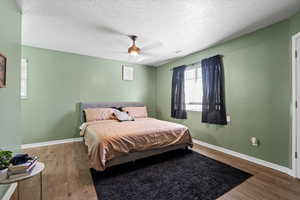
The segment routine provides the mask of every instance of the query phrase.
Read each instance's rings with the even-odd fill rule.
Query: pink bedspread
[[[134,121],[121,122],[114,120],[107,120],[90,122],[83,124],[80,135],[85,137],[85,143],[88,148],[88,153],[91,166],[95,169],[101,171],[105,170],[106,166],[106,162],[113,159],[132,152],[138,152],[166,147],[171,145],[180,144],[188,144],[192,145],[192,139],[189,131],[187,127],[179,124],[155,119],[153,118],[138,118]]]

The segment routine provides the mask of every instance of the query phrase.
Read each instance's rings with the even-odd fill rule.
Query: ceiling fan
[[[163,46],[161,42],[152,43],[152,44],[145,46],[141,48],[139,48],[136,44],[136,40],[137,42],[138,36],[136,35],[127,35],[132,41],[132,45],[129,47],[127,52],[130,57],[132,57],[132,59],[138,62],[142,61],[146,59],[148,59],[152,57],[156,57],[160,56],[157,54],[155,54],[148,52],[152,50],[160,47]]]
[[[159,47],[163,45],[160,43],[154,43],[145,47],[140,48],[136,45],[136,41],[138,37],[137,35],[128,35],[128,36],[132,41],[132,45],[129,47],[127,53],[128,51],[129,56],[134,57],[132,58],[139,62],[144,60],[145,59],[152,57],[154,57],[159,56],[148,52],[147,51],[151,50]]]
[[[149,43],[150,39],[141,37],[134,34],[130,35],[120,31],[103,25],[97,27],[97,30],[101,31],[101,32],[109,35],[124,36],[125,36],[131,40],[132,42],[131,46],[127,47],[127,51],[111,51],[109,52],[127,55],[130,57],[128,59],[134,62],[139,62],[152,57],[156,57],[160,55],[154,54],[153,55],[153,50],[159,48],[160,48],[164,45],[161,41]],[[136,42],[139,38],[139,41],[141,38],[141,42],[146,43],[145,45],[141,47],[137,46]],[[126,48],[124,45],[122,48]]]

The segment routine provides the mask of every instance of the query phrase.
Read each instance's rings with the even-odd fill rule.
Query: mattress
[[[173,145],[184,144],[192,146],[192,138],[188,129],[186,126],[175,123],[159,120],[152,118],[138,118],[133,121],[120,122],[116,120],[107,120],[90,122],[84,123],[81,127],[81,134],[84,138],[85,143],[88,148],[88,154],[91,167],[99,171],[105,170],[107,162],[133,152],[141,152],[168,147]]]

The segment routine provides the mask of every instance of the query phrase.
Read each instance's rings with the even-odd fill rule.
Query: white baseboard
[[[202,146],[212,149],[228,154],[245,160],[261,165],[275,170],[280,171],[291,176],[293,176],[292,170],[289,168],[276,164],[260,159],[250,156],[240,153],[234,151],[221,147],[204,142],[201,141],[196,139],[193,139],[193,142]]]
[[[231,155],[248,161],[267,167],[276,170],[280,171],[291,176],[294,176],[293,172],[292,174],[292,169],[276,164],[260,159],[250,156],[240,153],[221,147],[204,142],[201,141],[196,139],[193,139],[194,144],[195,143],[206,147],[212,149]],[[59,140],[37,143],[27,144],[21,145],[21,148],[24,149],[39,147],[47,146],[52,145],[68,143],[75,142],[79,142],[83,141],[83,140],[82,136],[78,138],[74,138]]]
[[[83,141],[83,138],[81,137],[77,138],[72,138],[60,140],[56,140],[44,142],[28,144],[25,144],[21,145],[21,148],[24,149],[40,147],[53,145],[60,144],[76,142],[80,142]]]
[[[11,184],[10,186],[2,198],[2,200],[10,200],[10,199],[15,191],[17,187],[18,184],[16,183]]]

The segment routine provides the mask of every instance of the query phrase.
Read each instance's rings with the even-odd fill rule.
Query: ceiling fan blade
[[[139,54],[145,57],[160,57],[160,55],[147,52],[142,52]]]
[[[163,43],[161,42],[157,42],[143,47],[142,46],[141,51],[147,51],[158,48],[163,46]]]
[[[136,62],[140,62],[146,59],[146,57],[142,57],[142,56],[136,60],[138,61]]]
[[[96,29],[101,32],[112,35],[124,36],[128,37],[129,35],[130,34],[125,34],[125,33],[120,31],[104,25],[100,25],[99,27],[98,25]]]
[[[113,53],[124,54],[128,54],[128,52],[126,51],[112,51],[108,50],[105,52]]]

